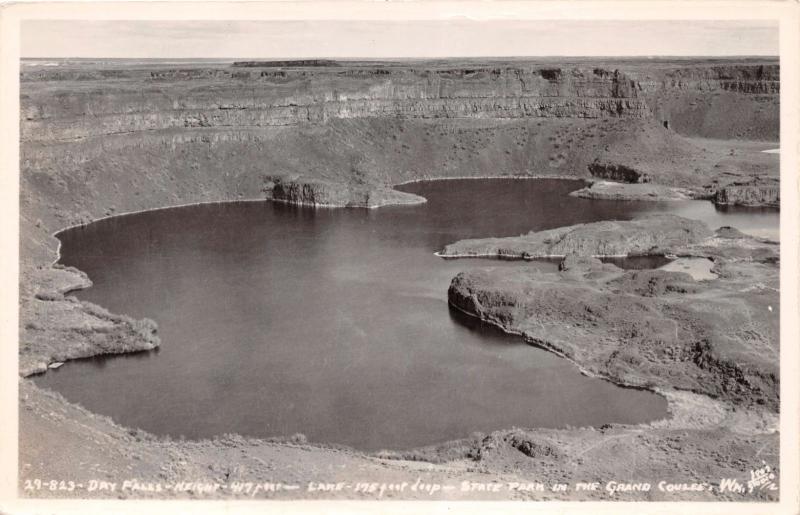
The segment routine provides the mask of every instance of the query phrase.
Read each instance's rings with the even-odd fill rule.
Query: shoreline
[[[122,217],[140,214],[149,212],[153,212],[203,205],[212,205],[232,203],[251,203],[266,202],[271,199],[236,199],[234,200],[220,200],[196,202],[130,211],[113,214],[94,219],[84,223],[74,224],[52,232],[50,236],[56,239],[58,243],[56,250],[56,259],[49,265],[52,267],[57,264],[61,257],[61,249],[62,243],[58,235],[69,230],[85,227],[91,224],[118,217]]]
[[[452,180],[493,180],[497,179],[504,180],[519,180],[538,179],[561,180],[592,182],[592,178],[587,178],[574,175],[562,174],[544,174],[540,175],[513,175],[505,176],[501,175],[463,176],[453,176],[433,177],[413,179],[393,184],[393,187],[424,182],[428,182]]]
[[[585,368],[577,361],[558,350],[544,340],[529,337],[523,332],[507,328],[493,320],[484,318],[463,309],[448,300],[448,305],[463,314],[500,330],[505,334],[518,337],[526,344],[553,354],[575,366],[581,374],[587,377],[602,380],[621,388],[650,392],[660,396],[667,401],[667,413],[665,417],[635,424],[608,423],[614,427],[635,430],[651,429],[655,427],[668,427],[673,424],[681,424],[677,417],[685,409],[692,411],[683,395],[691,396],[698,400],[720,404],[725,409],[740,410],[746,414],[755,412],[747,408],[738,408],[704,394],[685,389],[674,387],[666,388],[659,386],[643,386],[626,383],[600,373],[594,373]],[[571,428],[529,428],[535,430],[540,429],[569,432]],[[767,433],[780,433],[779,424],[774,424]],[[764,411],[757,414],[769,420]],[[774,415],[779,421],[780,414]],[[598,426],[588,426],[596,429]]]
[[[418,195],[423,200],[412,202],[390,202],[372,205],[342,205],[301,201],[296,201],[284,199],[267,198],[266,200],[287,205],[302,207],[325,209],[366,209],[371,210],[386,207],[391,207],[414,206],[427,203],[427,199]]]
[[[433,254],[440,258],[447,259],[494,258],[501,260],[522,261],[531,261],[553,259],[562,259],[566,258],[566,254],[524,256],[524,254],[516,255],[509,255],[497,253],[482,253],[460,254],[442,254],[440,250]],[[650,257],[668,257],[667,255],[659,254],[598,254],[587,256],[600,259],[611,258],[627,258]]]
[[[492,319],[486,319],[468,312],[448,300],[448,305],[453,308],[466,315],[497,328],[506,334],[519,337],[528,345],[551,353],[567,361],[577,368],[580,373],[585,376],[590,378],[603,380],[621,388],[643,391],[648,391],[666,397],[655,389],[649,387],[625,383],[599,373],[594,373],[585,368],[579,363],[543,340],[528,337],[525,333],[506,328]],[[656,421],[669,420],[672,415],[652,421],[635,424],[615,424],[620,426],[637,427],[644,425],[648,425]],[[675,388],[674,391],[679,392],[683,390]]]

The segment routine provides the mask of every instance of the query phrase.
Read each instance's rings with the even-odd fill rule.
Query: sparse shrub
[[[295,433],[290,437],[290,441],[291,443],[300,445],[307,444],[308,442],[307,438],[304,434],[300,433]]]
[[[63,295],[57,293],[49,292],[39,292],[35,294],[35,298],[39,300],[48,301],[54,301],[63,299]]]
[[[131,322],[131,326],[135,334],[146,340],[152,340],[157,333],[158,329],[156,322],[148,318],[144,318],[139,320],[134,320]]]

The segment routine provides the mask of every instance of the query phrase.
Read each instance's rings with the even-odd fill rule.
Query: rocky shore
[[[154,350],[160,343],[155,322],[149,319],[133,319],[127,316],[114,314],[101,307],[86,301],[80,301],[67,293],[74,290],[91,286],[91,281],[84,273],[74,268],[56,265],[49,268],[41,268],[31,271],[29,279],[36,290],[31,297],[21,297],[20,306],[21,316],[24,321],[25,338],[20,340],[19,355],[19,374],[24,377],[46,372],[48,368],[68,360],[84,358],[106,354],[116,354]]]
[[[438,255],[447,258],[470,257],[493,257],[526,259],[564,257],[571,254],[600,257],[620,257],[637,255],[658,255],[673,254],[674,249],[701,242],[710,236],[711,231],[701,222],[672,215],[652,215],[641,219],[630,221],[608,221],[564,227],[545,231],[533,232],[523,236],[515,237],[463,240],[446,246]]]
[[[779,406],[779,288],[778,244],[722,229],[712,233],[699,223],[672,216],[658,217],[629,222],[603,222],[488,242],[482,247],[476,242],[458,243],[447,248],[466,256],[465,248],[502,248],[502,253],[532,256],[568,251],[558,274],[543,274],[524,266],[464,272],[454,278],[447,295],[451,304],[464,312],[523,336],[525,340],[571,359],[583,369],[621,384],[650,388],[686,390],[723,400],[741,408],[766,409],[777,414]],[[657,270],[624,271],[591,256],[612,254],[667,254],[712,259],[717,277],[714,281],[695,281],[690,274]]]

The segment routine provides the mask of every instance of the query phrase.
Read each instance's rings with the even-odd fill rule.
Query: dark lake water
[[[410,448],[509,427],[560,427],[643,422],[667,416],[665,399],[650,392],[622,388],[581,374],[571,363],[449,310],[446,294],[450,279],[459,271],[475,267],[524,266],[555,270],[555,263],[439,259],[433,252],[461,238],[517,235],[535,230],[606,219],[628,219],[643,213],[669,211],[711,221],[741,218],[758,230],[777,226],[777,212],[722,214],[705,202],[647,203],[583,200],[566,195],[582,183],[556,180],[462,180],[410,184],[401,188],[428,197],[428,204],[375,210],[302,208],[267,202],[206,205],[162,210],[107,219],[62,233],[62,263],[85,270],[95,285],[76,296],[133,317],[149,317],[158,322],[162,345],[159,351],[70,362],[37,378],[36,382],[124,425],[162,434],[200,438],[231,432],[262,437],[304,433],[310,441],[342,444],[365,450]]]

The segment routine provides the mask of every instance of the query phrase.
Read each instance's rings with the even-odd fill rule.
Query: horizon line
[[[780,54],[738,54],[710,55],[692,54],[648,55],[512,55],[458,56],[370,57],[360,57],[356,56],[340,57],[319,56],[285,57],[186,57],[181,56],[163,57],[137,57],[75,56],[20,56],[20,60],[29,59],[57,59],[64,60],[69,59],[82,60],[93,59],[116,60],[168,60],[172,59],[229,61],[291,61],[314,60],[341,61],[381,61],[469,59],[522,59],[551,58],[576,58],[591,59],[612,58],[633,59],[637,58],[656,59],[668,59],[673,58],[718,59],[767,58],[780,59]]]

